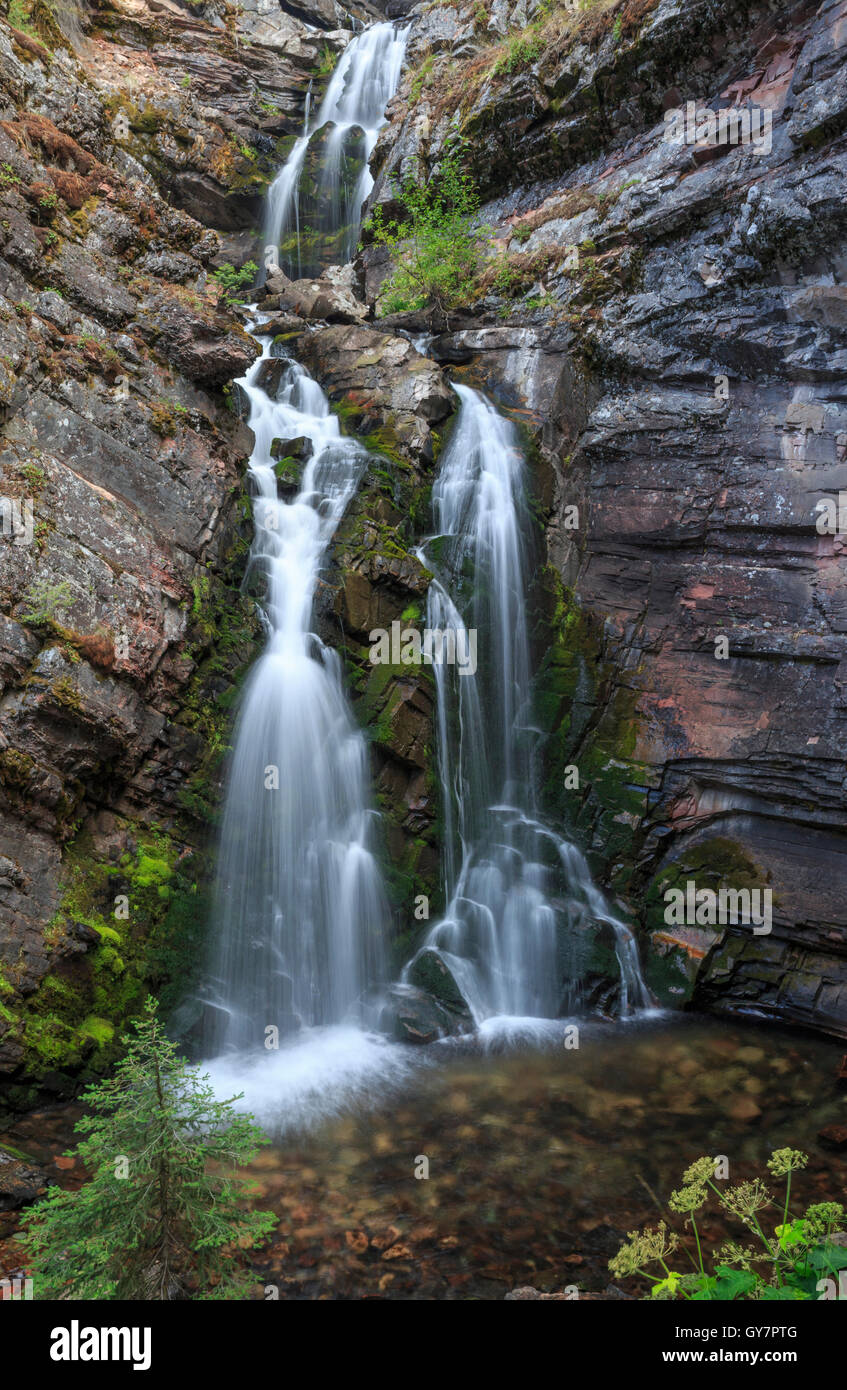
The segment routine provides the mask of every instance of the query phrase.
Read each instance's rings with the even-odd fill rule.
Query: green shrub
[[[213,277],[222,290],[224,299],[231,303],[239,303],[244,301],[237,292],[252,285],[257,272],[257,264],[251,260],[245,263],[240,269],[236,269],[231,263],[225,263],[213,272]]]
[[[472,300],[475,281],[484,263],[487,231],[473,224],[480,205],[476,188],[463,163],[464,142],[456,138],[444,152],[437,182],[426,185],[411,177],[404,182],[400,193],[408,217],[404,222],[386,221],[381,208],[377,207],[369,224],[375,243],[387,247],[395,262],[395,269],[381,288],[379,299],[381,313],[412,311],[430,306],[444,313]]]
[[[44,578],[33,582],[24,598],[24,607],[21,614],[21,621],[26,624],[37,627],[51,624],[69,608],[73,598],[70,585],[64,580],[54,584]]]

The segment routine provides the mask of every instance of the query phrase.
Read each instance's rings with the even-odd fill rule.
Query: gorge
[[[837,501],[845,485],[845,25],[841,4],[588,0],[582,5],[310,1],[295,12],[265,3],[86,0],[66,12],[21,0],[0,21],[0,279],[3,530],[0,563],[0,1124],[29,1152],[41,1106],[73,1104],[81,1086],[113,1067],[126,1026],[154,993],[180,1046],[207,1068],[219,1095],[237,1092],[273,1138],[275,1171],[292,1177],[292,1152],[332,1191],[338,1161],[359,1193],[380,1153],[426,1151],[427,1114],[456,1172],[464,1161],[454,1121],[472,1148],[502,1107],[525,1148],[506,1147],[497,1210],[522,1151],[556,1152],[566,1111],[576,1128],[568,1153],[591,1187],[579,1146],[645,1148],[665,1050],[678,1071],[649,1183],[666,1183],[681,1139],[758,1163],[768,1130],[805,1149],[845,1120],[834,1069],[847,1028],[844,814],[844,562]],[[414,183],[430,235],[459,159],[473,263],[454,302],[397,297]],[[609,1158],[598,1204],[620,1187],[615,1230],[641,1219],[644,1196]],[[717,140],[734,109],[767,111],[768,141]],[[715,116],[713,135],[668,139],[669,114],[691,103]],[[408,630],[450,635],[429,663],[377,637]],[[725,910],[696,915],[697,892],[716,902],[767,901],[767,930]],[[450,1275],[485,1298],[492,1252]],[[334,1296],[332,1276],[301,1274],[307,1297]],[[807,1179],[815,1187],[843,1159],[816,1155]],[[409,1201],[389,1157],[391,1202]],[[513,1087],[534,1097],[521,1118]]]

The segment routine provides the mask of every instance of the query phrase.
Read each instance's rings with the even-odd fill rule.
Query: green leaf
[[[748,1270],[736,1269],[722,1264],[716,1269],[717,1279],[714,1298],[724,1301],[730,1301],[748,1295],[756,1286],[759,1281],[756,1274]]]
[[[808,1222],[802,1218],[798,1218],[785,1225],[776,1226],[775,1230],[781,1249],[787,1250],[798,1245],[807,1243]]]
[[[815,1269],[838,1270],[847,1268],[847,1247],[824,1242],[810,1250],[806,1258],[808,1264]]]

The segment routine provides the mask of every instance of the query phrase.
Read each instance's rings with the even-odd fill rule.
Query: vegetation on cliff
[[[368,231],[376,245],[386,247],[395,261],[395,269],[380,289],[379,306],[381,314],[431,308],[444,317],[452,310],[466,305],[473,292],[485,258],[486,231],[474,224],[480,200],[467,166],[463,142],[456,140],[445,148],[440,160],[437,179],[424,184],[421,170],[405,179],[397,192],[406,212],[405,220],[388,219],[380,205],[375,208]]]

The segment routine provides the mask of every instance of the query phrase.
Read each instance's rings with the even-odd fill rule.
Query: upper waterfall
[[[266,257],[278,254],[280,267],[294,278],[317,273],[326,263],[345,263],[353,257],[358,237],[361,208],[374,186],[368,163],[385,116],[385,109],[399,82],[406,42],[406,31],[386,22],[373,25],[352,39],[338,62],[313,123],[307,98],[303,132],[295,143],[286,162],[269,188],[265,224]],[[305,170],[314,155],[314,165],[305,189]]]

